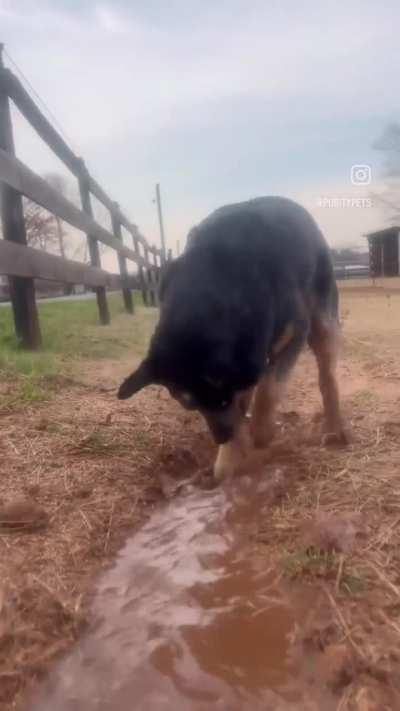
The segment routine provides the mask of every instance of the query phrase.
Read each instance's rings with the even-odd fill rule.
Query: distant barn
[[[367,235],[369,250],[370,275],[373,277],[394,276],[400,276],[400,227],[396,226],[368,234]]]

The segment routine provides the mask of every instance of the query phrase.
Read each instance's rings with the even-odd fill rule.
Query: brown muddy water
[[[260,518],[271,515],[270,485],[272,480],[270,471],[267,479],[243,477],[211,491],[202,491],[190,486],[180,495],[157,511],[126,544],[115,564],[99,581],[93,605],[95,625],[74,650],[58,666],[28,708],[33,711],[202,711],[213,709],[224,711],[270,711],[334,709],[333,699],[313,679],[312,687],[305,685],[299,665],[293,665],[290,652],[290,638],[295,625],[300,625],[312,604],[311,599],[294,603],[290,593],[274,580],[266,555],[258,552],[253,540]]]

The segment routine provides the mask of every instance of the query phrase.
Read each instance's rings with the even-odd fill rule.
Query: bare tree
[[[66,253],[65,240],[66,234],[63,223],[59,217],[50,213],[45,209],[29,200],[24,200],[25,226],[26,224],[27,241],[29,245],[41,249],[45,251],[59,253],[62,258],[66,258]],[[65,197],[69,193],[69,185],[66,177],[57,173],[49,173],[43,176],[50,186]],[[73,286],[69,284],[64,284],[64,294],[70,294],[73,290]]]
[[[56,225],[54,216],[42,207],[28,198],[23,198],[23,204],[27,244],[32,247],[53,253],[58,252],[59,242],[56,230]]]
[[[89,264],[90,260],[87,239],[81,234],[67,232],[62,220],[28,198],[23,199],[27,242],[29,246],[46,251],[59,254],[64,258],[70,258]],[[72,202],[79,202],[78,196],[65,176],[58,173],[47,173],[43,177],[51,186],[65,197],[69,197]],[[93,207],[94,217],[97,222],[110,231],[110,212],[98,201],[93,198]],[[101,256],[105,257],[112,250],[106,245],[99,242],[99,251]]]
[[[379,193],[373,195],[374,199],[381,204],[387,215],[391,223],[399,222],[400,218],[400,123],[391,123],[386,127],[381,136],[373,145],[373,148],[381,152],[383,159],[383,171],[382,175],[385,185],[384,189]]]
[[[57,173],[47,173],[44,177],[47,182],[56,190],[65,197],[68,195],[69,189],[69,184],[66,177]],[[54,215],[59,246],[60,254],[64,259],[66,255],[65,248],[65,233],[63,224],[60,218],[56,215]]]
[[[25,224],[27,240],[28,245],[32,247],[51,252],[57,251],[58,245],[59,244],[54,216],[39,205],[28,199],[24,199],[24,206]]]
[[[29,246],[49,252],[58,253],[64,258],[66,256],[65,243],[65,232],[61,220],[41,206],[26,197],[23,201],[27,242]],[[65,177],[55,173],[44,175],[45,180],[55,189],[62,194],[66,195],[68,188],[68,183]]]

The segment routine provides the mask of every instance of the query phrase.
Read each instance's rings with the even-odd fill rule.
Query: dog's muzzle
[[[236,413],[230,409],[229,411],[222,413],[214,413],[204,412],[202,413],[206,421],[216,443],[216,444],[221,445],[226,443],[233,438],[235,429]]]

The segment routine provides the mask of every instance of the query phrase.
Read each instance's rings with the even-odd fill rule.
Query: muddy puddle
[[[95,625],[70,655],[61,662],[28,708],[32,711],[161,711],[201,711],[211,709],[227,711],[271,711],[331,709],[336,707],[333,698],[313,680],[311,688],[307,687],[290,654],[290,640],[295,624],[300,625],[314,602],[309,599],[296,600],[268,566],[268,558],[254,546],[254,535],[260,518],[271,514],[271,477],[271,471],[266,479],[243,477],[210,492],[187,486],[179,495],[157,511],[125,546],[114,565],[99,581],[93,605]],[[275,482],[281,474],[274,472]]]

